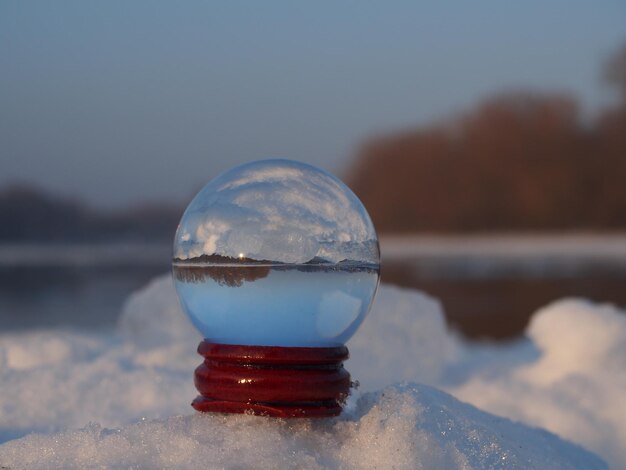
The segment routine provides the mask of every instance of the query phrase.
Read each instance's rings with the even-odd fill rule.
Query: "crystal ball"
[[[173,276],[182,307],[193,323],[209,342],[228,344],[272,346],[330,347],[344,344],[355,332],[368,312],[378,285],[380,253],[376,232],[367,211],[352,191],[336,177],[316,167],[296,161],[274,159],[258,161],[239,166],[223,173],[208,183],[193,199],[182,216],[174,241]]]

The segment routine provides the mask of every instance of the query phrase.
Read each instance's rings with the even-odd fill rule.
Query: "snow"
[[[345,366],[361,385],[350,399],[346,410],[338,419],[290,421],[244,416],[201,415],[193,412],[188,403],[196,395],[191,374],[200,361],[194,349],[201,338],[180,311],[170,276],[162,276],[128,299],[116,335],[98,335],[67,331],[36,331],[0,335],[0,443],[0,466],[14,468],[131,467],[169,467],[368,468],[605,468],[601,460],[581,447],[594,451],[613,467],[626,467],[626,455],[620,444],[626,441],[626,406],[622,392],[626,384],[626,315],[615,307],[568,299],[546,307],[535,314],[524,341],[506,345],[469,345],[447,330],[439,302],[421,293],[383,285],[370,315],[348,345],[352,357]],[[517,423],[491,415],[453,398],[448,393],[488,411],[526,424]]]
[[[449,389],[456,396],[491,412],[545,428],[597,452],[617,467],[626,467],[626,401],[623,394],[626,389],[626,314],[611,305],[595,305],[587,301],[570,299],[553,303],[536,313],[527,331],[530,344],[539,351],[534,361],[502,369],[496,374],[489,364],[464,383]]]
[[[354,407],[340,419],[322,420],[280,420],[241,415],[232,416],[195,414],[141,422],[118,429],[107,429],[93,423],[79,430],[61,432],[51,436],[36,434],[0,446],[0,462],[7,467],[48,468],[181,468],[373,468],[570,468],[593,469],[605,468],[603,462],[593,455],[546,432],[516,424],[504,418],[498,418],[461,403],[449,395],[428,386],[411,384],[390,387],[381,392],[365,394],[359,398]]]

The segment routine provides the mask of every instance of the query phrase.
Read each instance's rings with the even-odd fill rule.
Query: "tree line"
[[[116,211],[105,211],[89,208],[77,201],[51,195],[31,186],[15,185],[0,191],[0,241],[25,243],[32,242],[47,242],[51,243],[72,242],[165,242],[170,243],[173,238],[177,223],[182,212],[180,208],[157,205],[147,205]]]
[[[366,206],[380,232],[434,231],[438,232],[483,231],[626,230],[626,46],[607,63],[604,76],[619,96],[618,102],[591,120],[584,121],[575,99],[567,95],[524,92],[502,94],[487,100],[468,113],[449,121],[397,134],[373,138],[360,149],[348,176],[348,183]]]

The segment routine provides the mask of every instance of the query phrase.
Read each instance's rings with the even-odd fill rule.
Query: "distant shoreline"
[[[504,258],[527,257],[572,257],[577,258],[586,257],[596,259],[601,258],[611,262],[617,258],[626,260],[626,232],[616,233],[566,232],[562,233],[490,233],[457,235],[453,234],[384,234],[379,237],[383,259],[394,259],[410,257],[431,256],[452,257],[456,256],[499,257]]]
[[[432,278],[451,278],[474,279],[509,277],[537,278],[582,277],[589,275],[626,276],[626,233],[617,234],[567,233],[561,234],[507,234],[470,235],[418,235],[382,234],[380,238],[383,274],[397,266],[407,266],[421,276]],[[150,268],[168,270],[172,265],[172,245],[162,243],[146,244],[142,243],[52,244],[0,244],[0,269],[27,268],[61,268],[84,269],[113,268],[136,269]],[[179,260],[180,267],[199,267],[199,263]],[[234,267],[241,267],[241,263],[226,263]],[[270,266],[285,264],[268,262]],[[264,266],[256,262],[252,266]]]
[[[0,243],[0,268],[25,267],[61,267],[66,268],[115,267],[157,267],[169,265],[172,249],[171,244],[157,243],[152,244],[144,243],[118,243],[68,244],[28,244]]]

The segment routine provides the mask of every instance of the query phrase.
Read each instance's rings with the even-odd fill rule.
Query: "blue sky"
[[[340,174],[346,170],[356,146],[372,133],[402,130],[450,116],[495,92],[519,88],[574,93],[590,113],[609,98],[598,76],[605,59],[626,41],[626,1],[586,2],[569,0],[510,2],[374,2],[360,1],[280,2],[42,1],[0,0],[0,188],[13,181],[31,182],[55,192],[80,197],[97,206],[112,207],[152,200],[186,201],[216,173],[236,164],[265,157],[282,157],[303,160]]]

